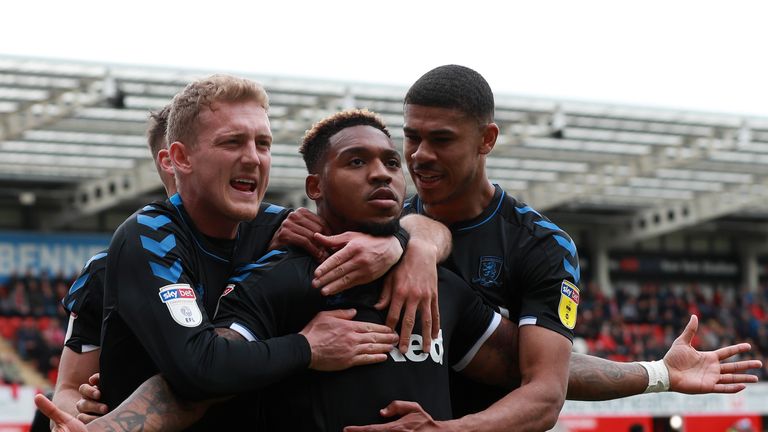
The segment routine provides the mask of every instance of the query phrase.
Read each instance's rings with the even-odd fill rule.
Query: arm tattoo
[[[185,402],[175,396],[165,380],[159,375],[155,375],[144,383],[110,415],[97,420],[99,426],[103,427],[105,431],[114,432],[166,430],[180,430],[192,424],[202,416],[210,403],[202,402]]]
[[[611,361],[592,356],[573,353],[571,357],[569,382],[567,398],[571,400],[608,400],[643,393],[648,383],[647,373],[643,367],[635,363],[624,363]]]

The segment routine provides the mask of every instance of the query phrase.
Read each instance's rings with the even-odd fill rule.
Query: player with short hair
[[[580,278],[576,246],[563,230],[531,207],[518,201],[488,180],[485,166],[500,131],[494,121],[494,99],[490,86],[478,72],[464,66],[444,65],[427,72],[410,87],[404,99],[404,156],[418,193],[406,205],[405,212],[427,215],[451,228],[453,250],[445,265],[460,275],[486,301],[518,324],[522,386],[510,393],[505,388],[476,383],[457,375],[453,377],[451,390],[455,415],[482,425],[495,425],[501,430],[543,430],[554,426],[562,401],[559,387],[543,388],[531,385],[544,368],[551,368],[560,357],[552,348],[559,350],[569,349],[579,301],[578,285]],[[756,360],[721,364],[722,360],[751,348],[748,344],[739,344],[703,354],[689,346],[697,327],[697,318],[693,318],[662,361],[650,363],[618,363],[591,356],[575,354],[571,356],[568,389],[568,399],[602,400],[667,389],[684,393],[735,392],[742,390],[745,382],[756,382],[756,377],[737,373],[761,365]],[[387,416],[402,415],[403,419],[386,425],[349,429],[356,432],[384,430],[413,424],[432,425],[432,418],[417,405],[396,403],[383,411]],[[558,370],[569,365],[557,364]],[[441,423],[436,428],[449,426]]]
[[[347,320],[353,313],[344,311],[319,315],[299,333],[256,343],[229,341],[216,336],[208,319],[234,268],[251,259],[253,249],[243,246],[253,239],[245,222],[257,216],[268,181],[272,137],[267,116],[268,100],[264,89],[252,81],[225,75],[215,75],[190,84],[173,99],[168,121],[169,155],[173,165],[178,192],[164,202],[157,202],[145,207],[129,218],[115,233],[107,257],[102,345],[100,363],[102,400],[110,407],[115,407],[149,377],[161,372],[176,391],[188,398],[201,398],[252,390],[307,368],[332,369],[379,361],[386,357],[382,348],[369,349],[370,338],[383,343],[391,342],[396,335],[382,326],[363,326]],[[375,333],[361,334],[372,327]]]

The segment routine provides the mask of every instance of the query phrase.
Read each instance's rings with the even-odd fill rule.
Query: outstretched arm
[[[713,351],[698,351],[690,344],[698,328],[698,318],[693,315],[683,332],[673,343],[663,360],[663,365],[668,369],[669,383],[668,391],[690,394],[719,393],[735,393],[744,389],[747,383],[757,382],[757,376],[745,374],[747,370],[762,367],[762,362],[755,360],[724,362],[733,356],[751,350],[750,344],[744,343],[729,346]],[[609,400],[644,393],[650,384],[647,370],[637,362],[627,363],[615,362],[588,355],[574,354],[571,358],[568,400]]]

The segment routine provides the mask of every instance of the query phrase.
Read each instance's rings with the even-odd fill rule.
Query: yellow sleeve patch
[[[577,310],[580,298],[578,287],[567,280],[563,280],[561,287],[561,295],[558,308],[558,312],[561,322],[566,328],[571,329],[575,327],[577,316]]]

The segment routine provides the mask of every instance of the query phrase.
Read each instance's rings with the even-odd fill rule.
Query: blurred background
[[[88,258],[108,244],[112,231],[137,208],[164,195],[144,138],[148,111],[160,108],[190,80],[219,71],[246,76],[263,83],[271,97],[270,121],[275,139],[268,201],[288,206],[311,206],[304,196],[305,168],[297,152],[298,141],[313,122],[340,109],[363,106],[383,115],[398,145],[402,139],[402,98],[409,84],[429,69],[444,63],[459,63],[480,71],[494,89],[501,135],[487,164],[490,178],[567,230],[579,247],[582,294],[574,350],[625,362],[660,358],[694,313],[701,323],[694,345],[703,351],[743,341],[752,343],[752,352],[739,358],[766,358],[768,348],[768,74],[762,44],[768,37],[763,21],[768,12],[765,2],[642,2],[549,2],[497,4],[480,2],[391,2],[377,7],[348,2],[243,5],[225,0],[215,4],[136,1],[122,6],[78,1],[11,3],[0,30],[0,258],[0,431],[25,430],[33,414],[33,393],[53,388],[67,318],[59,302]],[[558,431],[760,431],[768,429],[768,388],[760,383],[737,395],[695,396],[656,394],[598,403],[566,403]],[[750,371],[766,381],[768,369]]]

